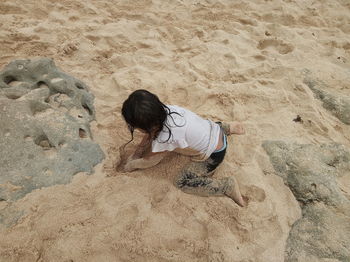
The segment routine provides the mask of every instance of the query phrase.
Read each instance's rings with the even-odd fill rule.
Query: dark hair
[[[145,131],[151,136],[153,131],[154,137],[153,135],[152,139],[156,139],[160,131],[165,127],[168,129],[169,135],[168,139],[164,142],[168,142],[172,135],[171,131],[166,122],[167,116],[171,116],[171,114],[176,114],[181,115],[176,112],[172,112],[166,105],[162,103],[156,95],[146,90],[140,89],[130,94],[128,98],[124,102],[122,108],[122,114],[124,118],[127,123],[132,137],[128,144],[133,140],[133,133],[136,128],[141,129]],[[175,125],[176,125],[174,119],[172,119]]]

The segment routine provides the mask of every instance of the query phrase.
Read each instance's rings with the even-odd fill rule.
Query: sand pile
[[[293,223],[301,217],[301,210],[294,196],[272,165],[269,157],[262,146],[264,140],[274,140],[302,144],[339,143],[350,149],[350,126],[339,119],[339,108],[346,112],[346,106],[327,107],[305,79],[305,71],[312,81],[325,83],[327,94],[347,100],[350,95],[349,84],[350,17],[348,1],[248,1],[149,1],[92,1],[74,0],[55,1],[5,0],[0,3],[0,63],[1,69],[12,60],[40,56],[52,57],[62,70],[86,82],[95,96],[96,122],[92,123],[91,131],[95,142],[99,143],[107,159],[95,168],[95,175],[76,174],[71,184],[53,186],[34,191],[12,205],[13,210],[20,209],[24,212],[17,225],[9,228],[1,226],[0,261],[261,261],[284,261],[287,239]],[[230,137],[228,153],[223,164],[216,172],[217,177],[232,173],[239,180],[243,194],[250,199],[247,208],[240,208],[229,198],[205,198],[184,194],[172,185],[173,179],[188,158],[172,154],[158,166],[147,170],[126,174],[115,172],[112,168],[119,157],[117,148],[129,139],[129,134],[119,112],[123,101],[132,90],[144,88],[157,94],[166,103],[180,105],[214,120],[241,120],[246,128],[246,135]],[[298,257],[299,261],[323,261],[316,256],[303,253]],[[342,188],[344,197],[348,199],[350,185],[343,181]],[[0,209],[10,205],[4,201],[0,201]]]

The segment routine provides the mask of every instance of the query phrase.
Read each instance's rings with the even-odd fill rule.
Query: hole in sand
[[[257,187],[253,185],[249,186],[243,191],[246,191],[243,198],[245,198],[246,202],[251,202],[249,201],[256,202],[261,202],[265,200],[266,199],[266,195],[264,190],[261,188]]]
[[[261,61],[266,60],[266,57],[262,55],[256,55],[252,57],[255,58],[257,60]]]
[[[82,115],[78,115],[78,118],[83,118],[83,116]]]
[[[79,137],[82,138],[87,138],[87,136],[88,138],[87,133],[84,129],[80,128],[79,131]]]

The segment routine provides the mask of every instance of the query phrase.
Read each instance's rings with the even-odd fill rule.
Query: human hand
[[[124,171],[127,172],[131,172],[136,170],[137,168],[135,166],[135,160],[131,158],[133,156],[129,156],[129,157],[124,167]]]
[[[146,158],[131,159],[125,164],[124,169],[125,172],[131,172],[137,169],[143,169],[155,166],[157,164],[163,159],[165,153],[154,153],[152,157]]]

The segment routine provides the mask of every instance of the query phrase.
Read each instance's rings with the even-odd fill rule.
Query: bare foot
[[[239,206],[244,207],[246,204],[240,192],[238,184],[236,180],[233,176],[229,177],[228,176],[228,180],[229,186],[225,193],[225,195],[229,197],[236,202]]]
[[[223,123],[223,127],[226,135],[237,134],[237,135],[241,135],[245,134],[245,130],[243,126],[240,122],[226,122],[228,123]]]

